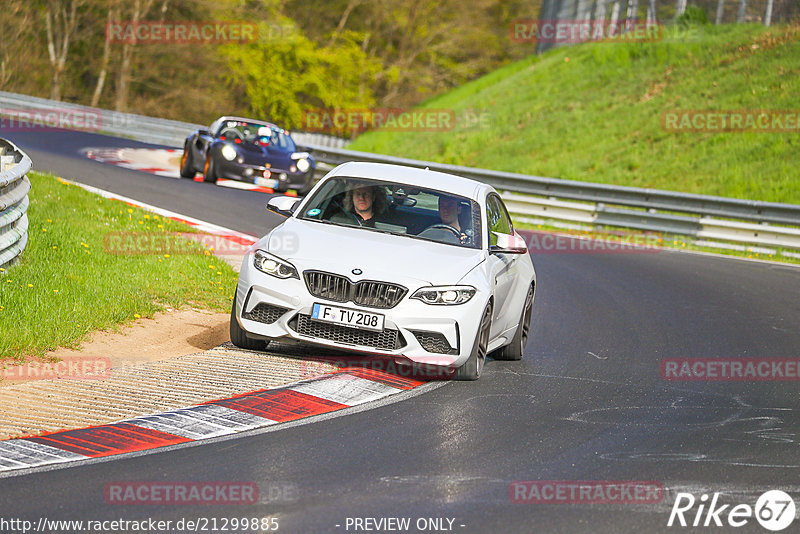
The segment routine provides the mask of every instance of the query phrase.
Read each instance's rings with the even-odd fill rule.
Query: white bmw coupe
[[[305,198],[273,197],[266,207],[288,218],[251,247],[242,264],[231,316],[230,335],[235,346],[262,351],[270,340],[279,338],[375,355],[397,364],[433,368],[461,381],[479,378],[488,352],[494,359],[521,360],[529,336],[536,277],[524,240],[515,232],[507,210],[495,189],[487,184],[444,173],[394,165],[355,162],[340,165],[327,174]]]

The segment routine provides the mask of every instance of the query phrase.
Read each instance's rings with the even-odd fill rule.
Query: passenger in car
[[[356,185],[356,187],[348,190],[344,198],[344,210],[333,215],[330,220],[337,223],[363,226],[375,228],[375,222],[381,220],[381,216],[385,214],[387,206],[385,193],[380,186],[360,185]]]

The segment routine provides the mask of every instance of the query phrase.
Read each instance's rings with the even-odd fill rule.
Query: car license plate
[[[383,331],[384,323],[384,315],[351,309],[315,303],[312,309],[312,319],[319,321],[348,326],[363,329],[375,331]]]
[[[275,188],[277,185],[277,181],[276,179],[260,177],[254,177],[254,184],[258,186],[271,188]]]

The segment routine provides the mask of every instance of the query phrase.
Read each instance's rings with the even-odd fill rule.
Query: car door
[[[487,234],[486,238],[490,248],[489,260],[489,266],[494,292],[494,299],[493,319],[490,337],[494,338],[507,330],[518,319],[508,305],[517,275],[518,265],[518,254],[512,254],[491,252],[491,246],[497,244],[497,233],[511,235],[515,233],[509,216],[499,196],[495,192],[487,196]]]

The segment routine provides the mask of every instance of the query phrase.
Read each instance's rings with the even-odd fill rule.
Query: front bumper
[[[469,302],[455,306],[433,306],[408,297],[418,288],[409,288],[408,294],[394,307],[388,309],[360,306],[352,302],[334,302],[312,295],[302,279],[279,279],[258,271],[252,264],[252,255],[246,255],[243,263],[236,295],[236,319],[250,337],[266,339],[289,338],[299,341],[338,349],[407,360],[420,365],[442,367],[458,367],[468,358],[473,346],[485,300],[482,295],[476,294]],[[315,303],[325,304],[385,315],[384,332],[377,332],[321,322],[311,319],[312,308]]]
[[[302,188],[308,185],[313,176],[314,170],[313,166],[305,173],[253,164],[240,163],[236,160],[229,161],[219,157],[216,170],[218,177],[228,179],[247,182],[266,187]],[[266,170],[270,170],[270,177],[265,179],[264,174]]]

